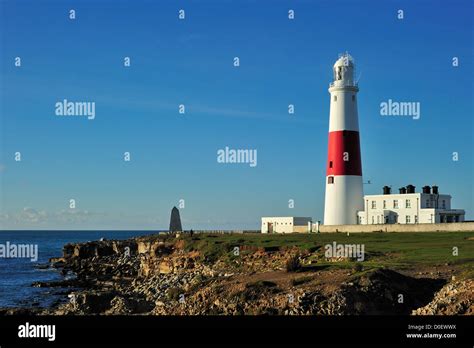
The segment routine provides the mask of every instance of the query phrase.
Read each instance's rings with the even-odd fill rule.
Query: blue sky
[[[366,194],[380,193],[384,184],[397,188],[412,183],[420,190],[425,184],[438,184],[441,192],[453,195],[453,208],[466,209],[466,218],[474,220],[473,151],[473,1],[67,1],[1,1],[0,21],[0,103],[1,128],[0,175],[0,212],[2,228],[113,229],[167,229],[171,208],[184,198],[185,206],[181,211],[184,228],[259,228],[260,216],[309,216],[322,221],[323,212],[329,105],[328,83],[332,80],[332,66],[340,53],[347,51],[355,58],[360,90],[358,99],[363,171]],[[55,116],[55,103],[63,100],[96,102],[96,119]],[[421,119],[380,116],[380,103],[388,100],[421,102]],[[216,163],[217,150],[227,147],[258,150],[258,165]],[[185,9],[186,20],[178,20],[178,9]],[[131,56],[131,67],[123,67],[123,58]],[[186,115],[178,114],[178,104],[186,105]],[[123,162],[123,152],[131,152],[131,162]],[[288,20],[288,9],[295,9],[295,20]],[[295,115],[288,115],[288,104],[295,104]],[[21,57],[22,67],[14,67],[14,57]],[[76,20],[69,20],[69,9],[76,10]],[[69,199],[76,199],[76,210],[69,209]],[[240,57],[240,67],[233,67],[233,57]],[[459,67],[452,67],[452,57],[459,57]],[[22,162],[15,162],[13,154],[21,152]],[[404,20],[397,19],[397,10],[404,10]],[[459,152],[459,161],[453,161],[453,152]],[[288,200],[294,199],[294,209],[288,208]]]

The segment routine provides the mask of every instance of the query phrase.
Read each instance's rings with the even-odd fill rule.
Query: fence
[[[456,232],[461,231],[465,232],[470,231],[474,231],[474,222],[461,222],[459,223],[448,223],[426,224],[388,224],[366,225],[319,225],[319,232],[324,233],[341,232],[345,233],[348,232],[352,233],[383,232]],[[313,225],[313,232],[317,232],[317,226]]]

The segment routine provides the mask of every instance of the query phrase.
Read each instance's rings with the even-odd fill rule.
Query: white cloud
[[[123,229],[163,229],[162,222],[159,217],[144,214],[132,215],[121,213],[113,213],[93,212],[88,210],[72,209],[67,209],[51,212],[35,209],[31,207],[25,207],[19,211],[13,212],[0,212],[0,229],[8,230],[23,229],[41,229],[39,230],[52,229],[66,230],[73,229],[114,229],[118,230]]]

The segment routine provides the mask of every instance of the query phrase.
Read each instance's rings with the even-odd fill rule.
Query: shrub
[[[363,265],[360,263],[356,263],[354,267],[354,271],[357,272],[361,272],[363,269]]]
[[[301,265],[298,254],[289,258],[286,263],[286,271],[289,272],[296,272],[300,270],[302,266]]]

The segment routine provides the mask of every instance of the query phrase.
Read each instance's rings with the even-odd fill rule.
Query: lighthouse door
[[[267,227],[268,233],[273,233],[273,223],[268,223]]]

